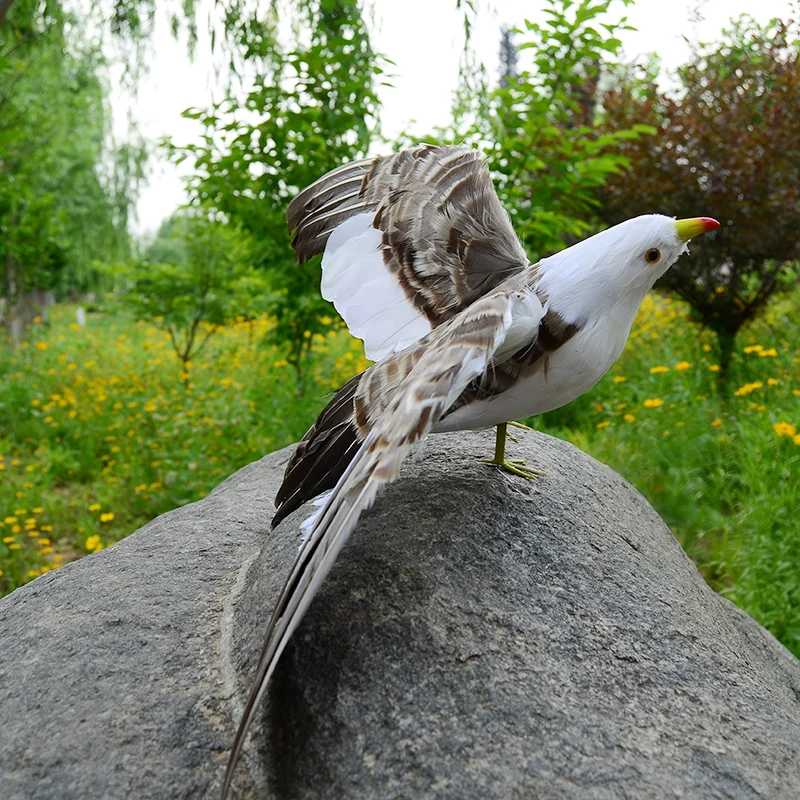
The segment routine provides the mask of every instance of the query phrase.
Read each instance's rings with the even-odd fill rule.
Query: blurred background
[[[700,239],[645,301],[622,359],[594,390],[569,406],[528,422],[575,444],[619,471],[655,505],[713,588],[741,606],[800,656],[800,23],[798,4],[781,1],[666,3],[655,0],[157,0],[0,0],[0,592],[5,593],[68,562],[107,547],[164,511],[201,498],[240,466],[299,439],[336,388],[369,363],[332,308],[319,297],[319,260],[295,265],[283,215],[296,191],[343,162],[425,142],[464,142],[482,150],[531,261],[624,219],[644,213],[716,217],[722,227]]]

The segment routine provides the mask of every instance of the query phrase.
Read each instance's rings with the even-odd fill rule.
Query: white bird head
[[[638,305],[655,282],[683,253],[688,252],[687,242],[696,236],[720,226],[716,220],[704,217],[677,220],[671,217],[652,214],[633,218],[595,235],[540,262],[542,277],[540,285],[554,304],[569,318],[583,316],[588,310],[602,306],[608,309],[621,303]]]

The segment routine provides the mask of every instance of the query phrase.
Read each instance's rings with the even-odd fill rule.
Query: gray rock
[[[423,459],[410,465],[364,517],[282,659],[236,779],[237,796],[280,798],[698,798],[795,798],[800,781],[800,663],[745,614],[710,591],[651,507],[615,473],[563,442],[531,432],[517,449],[549,473],[534,485],[475,463],[492,449],[491,433],[433,436]],[[164,515],[116,546],[38,579],[0,602],[0,793],[5,798],[188,798],[217,796],[237,716],[247,692],[269,612],[296,552],[299,511],[266,538],[274,493],[289,452],[281,451],[236,473],[203,501]]]

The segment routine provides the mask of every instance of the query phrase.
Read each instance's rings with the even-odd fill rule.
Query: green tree
[[[517,46],[504,34],[504,49],[510,53],[515,46],[530,65],[527,69],[506,70],[500,87],[488,89],[484,73],[467,59],[455,105],[453,127],[438,131],[434,139],[469,142],[485,151],[498,188],[498,192],[532,258],[542,257],[592,232],[597,226],[599,203],[595,191],[628,163],[621,150],[623,144],[653,130],[633,120],[612,130],[597,127],[601,109],[597,101],[602,79],[617,68],[621,44],[618,32],[630,29],[625,17],[615,18],[610,15],[615,0],[546,0],[544,23],[527,21],[515,33],[520,38]]]
[[[147,320],[168,333],[175,355],[180,364],[184,383],[189,386],[190,363],[202,353],[207,342],[224,324],[239,316],[252,317],[263,312],[260,299],[265,295],[263,277],[251,267],[249,259],[250,241],[240,228],[229,224],[217,214],[197,209],[175,215],[163,225],[159,236],[148,250],[148,255],[172,258],[172,262],[132,260],[112,270],[121,280],[121,302],[139,319]]]
[[[187,116],[200,120],[206,129],[201,144],[173,149],[177,159],[192,158],[196,172],[189,185],[193,202],[219,210],[246,230],[256,244],[254,263],[263,270],[270,287],[269,312],[278,320],[273,335],[287,350],[287,360],[296,368],[301,384],[304,361],[313,333],[322,331],[321,317],[334,311],[319,295],[319,258],[301,266],[295,263],[284,218],[285,208],[296,192],[335,166],[365,154],[375,132],[378,107],[376,87],[380,61],[371,48],[359,0],[306,0],[296,8],[293,38],[287,47],[278,40],[274,19],[261,22],[260,37],[251,37],[247,59],[254,73],[253,88],[243,100],[233,94],[207,111],[189,110]]]
[[[690,62],[678,71],[679,89],[662,91],[653,75],[628,75],[604,95],[607,130],[629,126],[632,120],[645,120],[658,129],[655,136],[628,142],[623,151],[630,161],[629,168],[612,178],[599,196],[604,219],[610,224],[636,214],[656,212],[685,217],[703,213],[721,220],[720,230],[692,244],[692,258],[682,260],[665,275],[660,284],[688,302],[701,322],[713,330],[718,338],[721,388],[725,387],[737,333],[762,310],[771,297],[796,282],[800,243],[800,24],[775,20],[762,27],[746,16],[725,32],[725,39],[714,45],[695,45]]]
[[[126,257],[129,249],[127,223],[137,181],[141,178],[141,151],[130,147],[115,150],[109,147],[109,111],[104,80],[104,65],[99,43],[89,35],[79,19],[65,13],[58,2],[42,4],[31,0],[17,0],[0,28],[0,296],[5,297],[4,323],[14,339],[18,339],[45,292],[84,291],[97,277],[92,264],[98,259]]]
[[[77,0],[1,0],[0,5],[0,299],[0,318],[16,341],[49,293],[79,293],[96,287],[100,262],[124,259],[130,252],[128,225],[144,170],[146,151],[133,126],[129,143],[114,143],[111,137],[109,92],[111,63],[124,65],[123,84],[132,93],[146,60],[147,44],[154,28],[155,0],[104,0],[90,5]],[[262,5],[276,6],[273,2],[253,3],[242,0],[215,0],[209,14],[212,42],[219,36],[229,57],[228,79],[236,80],[236,67],[260,35],[258,21]],[[174,32],[187,31],[190,50],[197,38],[194,0],[172,0],[166,5]]]

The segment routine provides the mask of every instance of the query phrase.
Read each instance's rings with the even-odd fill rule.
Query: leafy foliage
[[[142,260],[129,262],[114,271],[126,281],[121,300],[137,319],[148,321],[167,332],[174,352],[181,363],[184,382],[189,385],[189,363],[202,352],[210,337],[226,323],[236,318],[253,318],[263,311],[264,282],[261,275],[251,268],[248,260],[249,242],[241,230],[205,213],[177,214],[165,223],[159,236],[149,250],[149,255],[172,256],[172,262]]]
[[[98,259],[125,257],[129,248],[127,221],[141,171],[142,152],[136,148],[110,149],[108,131],[110,121],[103,76],[104,65],[99,44],[55,2],[43,4],[29,0],[16,0],[0,30],[0,295],[7,298],[6,323],[13,329],[30,311],[25,302],[32,290],[85,291],[97,277],[92,263]]]
[[[796,22],[773,21],[763,28],[746,16],[734,24],[724,41],[712,46],[696,46],[690,63],[678,71],[680,90],[662,92],[654,78],[629,75],[604,96],[606,131],[629,125],[632,120],[645,120],[657,128],[658,135],[627,142],[623,151],[630,161],[628,169],[611,179],[602,193],[602,214],[609,224],[639,213],[658,212],[683,217],[705,214],[721,220],[720,230],[692,244],[692,258],[679,260],[661,283],[688,302],[700,320],[716,332],[721,350],[720,373],[724,382],[737,332],[763,309],[770,297],[798,279],[795,262],[800,255],[800,27]]]
[[[365,154],[375,129],[377,109],[376,78],[381,73],[364,24],[359,0],[313,0],[301,5],[295,38],[289,49],[280,44],[273,27],[265,28],[261,37],[252,39],[248,58],[256,72],[252,87],[243,101],[232,95],[208,111],[192,110],[186,116],[200,120],[206,129],[200,144],[173,149],[177,158],[193,158],[196,172],[189,186],[195,202],[222,212],[248,232],[256,244],[253,262],[264,271],[271,289],[269,311],[278,323],[272,334],[288,348],[288,361],[300,371],[312,335],[322,329],[320,318],[333,311],[319,296],[319,260],[298,266],[294,261],[283,215],[289,201],[297,191],[337,165]]]
[[[629,162],[620,152],[622,144],[652,131],[650,127],[629,120],[612,130],[596,127],[598,86],[604,74],[614,69],[621,46],[618,33],[629,28],[625,17],[615,20],[608,16],[615,0],[547,0],[544,12],[547,20],[541,24],[527,20],[517,34],[522,37],[518,49],[530,58],[530,66],[517,72],[508,69],[499,88],[488,90],[476,70],[468,71],[456,103],[454,128],[439,132],[438,138],[467,141],[484,149],[496,179],[499,194],[532,258],[547,255],[591,232],[596,227],[597,189]],[[509,51],[508,36],[504,33],[502,43],[504,53]]]

